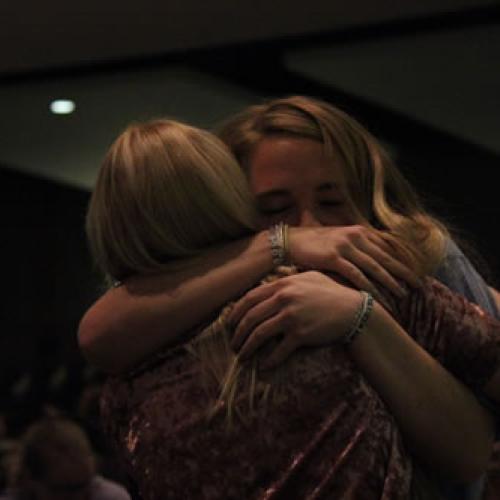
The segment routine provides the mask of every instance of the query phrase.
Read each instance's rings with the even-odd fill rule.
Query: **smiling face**
[[[258,143],[250,159],[249,166],[249,179],[252,190],[255,194],[262,227],[281,221],[293,226],[328,226],[351,225],[361,221],[348,196],[340,164],[325,155],[322,143],[311,139],[288,136],[266,137]]]

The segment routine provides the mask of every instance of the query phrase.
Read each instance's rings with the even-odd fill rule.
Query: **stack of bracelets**
[[[281,222],[270,227],[269,232],[269,239],[271,247],[271,251],[273,262],[275,268],[289,263],[289,255],[288,232],[288,225]]]

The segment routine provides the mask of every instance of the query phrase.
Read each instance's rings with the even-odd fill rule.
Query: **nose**
[[[299,217],[298,226],[303,227],[318,227],[322,226],[322,225],[319,219],[311,209],[305,209],[300,212]]]

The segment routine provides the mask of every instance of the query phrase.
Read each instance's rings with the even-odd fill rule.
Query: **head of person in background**
[[[226,146],[213,134],[173,120],[155,120],[131,125],[119,136],[110,148],[101,166],[87,213],[86,228],[92,253],[97,264],[110,280],[121,281],[132,275],[152,273],[167,269],[169,264],[182,265],[182,259],[200,254],[213,244],[240,238],[255,231],[257,219],[253,198],[244,175]]]
[[[411,259],[414,269],[421,274],[434,273],[444,254],[447,229],[423,209],[416,194],[380,143],[352,117],[328,103],[301,96],[292,96],[249,107],[226,122],[220,129],[218,135],[229,147],[244,170],[256,199],[261,225],[268,225],[278,221],[298,226],[335,226],[357,224],[369,226],[395,236]]]
[[[44,417],[30,425],[21,437],[15,458],[12,462],[9,477],[8,494],[1,499],[10,500],[130,500],[130,496],[122,485],[100,476],[97,471],[94,451],[88,438],[82,427],[72,420],[58,415]]]
[[[82,429],[75,423],[69,420],[58,417],[47,417],[30,426],[21,439],[19,453],[13,472],[12,484],[16,499],[45,500],[91,500],[91,482],[96,473],[93,453],[90,443]]]

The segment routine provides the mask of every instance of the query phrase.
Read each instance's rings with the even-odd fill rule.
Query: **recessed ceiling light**
[[[75,109],[75,104],[72,100],[64,99],[60,99],[50,102],[50,110],[55,114],[68,114],[72,113]]]

